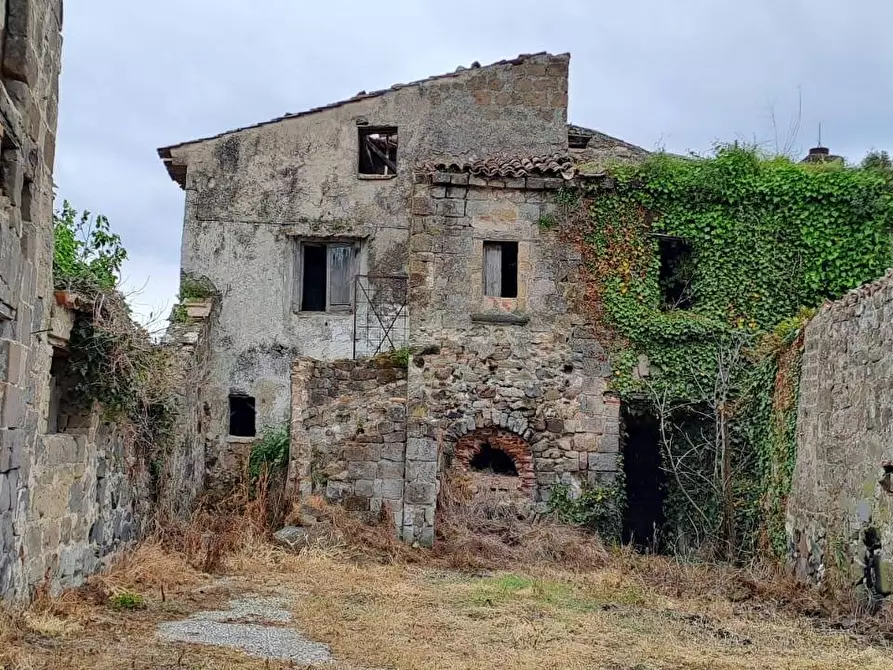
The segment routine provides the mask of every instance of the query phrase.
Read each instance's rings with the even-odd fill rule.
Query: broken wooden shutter
[[[502,292],[502,246],[498,243],[484,243],[483,249],[484,253],[484,295],[496,297],[500,297]]]
[[[329,307],[349,307],[352,302],[351,297],[353,274],[353,259],[354,253],[352,245],[329,245],[328,250],[329,280]]]

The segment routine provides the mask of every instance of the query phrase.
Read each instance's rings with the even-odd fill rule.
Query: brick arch
[[[535,485],[535,476],[532,453],[529,443],[522,437],[510,431],[493,426],[476,429],[461,436],[456,443],[454,455],[455,461],[459,467],[466,471],[470,469],[471,462],[484,445],[488,444],[493,448],[501,450],[513,460],[519,477],[522,491],[532,492]]]

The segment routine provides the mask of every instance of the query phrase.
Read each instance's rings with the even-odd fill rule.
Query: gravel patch
[[[284,626],[292,619],[287,608],[287,600],[280,598],[246,598],[230,601],[228,610],[201,612],[193,615],[186,620],[162,623],[158,627],[158,633],[163,640],[235,648],[257,658],[291,661],[306,665],[320,664],[331,660],[329,646],[306,639],[295,630]]]

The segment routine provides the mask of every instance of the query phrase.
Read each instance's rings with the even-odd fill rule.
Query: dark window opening
[[[484,242],[484,295],[493,297],[516,298],[518,294],[518,242]]]
[[[470,462],[471,470],[509,476],[518,476],[518,472],[514,462],[510,456],[502,450],[497,448],[493,448],[490,444],[484,444]]]
[[[252,437],[256,436],[256,423],[255,400],[253,397],[240,394],[233,394],[229,396],[229,435],[241,437]]]
[[[49,407],[47,429],[47,434],[54,434],[65,431],[65,423],[61,410],[63,388],[68,365],[67,357],[62,350],[54,348],[51,362],[49,396]]]
[[[319,245],[303,244],[303,262],[302,295],[301,307],[302,311],[326,311],[326,291],[327,269],[326,265],[327,257],[325,245]]]
[[[32,196],[33,182],[29,179],[26,178],[23,183],[21,195],[21,212],[23,221],[30,222],[32,219]]]
[[[692,286],[694,268],[692,246],[683,239],[669,236],[657,236],[660,258],[660,268],[659,281],[662,293],[663,303],[662,308],[666,310],[675,309],[689,309],[693,303]]]
[[[379,175],[395,175],[397,171],[397,158],[398,136],[396,127],[379,128],[362,127],[358,128],[359,136],[359,161],[358,170],[360,174]]]
[[[580,135],[568,135],[568,143],[569,149],[583,149],[587,148],[591,138],[590,136]]]
[[[353,287],[358,249],[355,244],[343,243],[304,243],[299,244],[298,251],[300,255],[297,261],[299,272],[297,294],[300,298],[299,311],[329,311],[350,310],[353,300]]]
[[[639,551],[660,552],[661,544],[660,532],[664,523],[663,501],[665,486],[665,479],[662,463],[658,420],[653,415],[625,405],[622,416],[625,435],[623,459],[627,503],[624,516],[623,541],[631,544]]]

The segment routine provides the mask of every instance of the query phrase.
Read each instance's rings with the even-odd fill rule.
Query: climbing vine
[[[606,344],[613,368],[612,389],[627,402],[645,404],[661,421],[663,460],[667,476],[665,535],[671,547],[697,550],[709,545],[730,557],[753,551],[761,535],[775,552],[783,550],[783,504],[790,486],[794,457],[794,430],[801,330],[810,309],[882,274],[893,262],[893,191],[890,171],[876,166],[848,167],[840,163],[804,164],[764,156],[751,147],[719,146],[711,157],[690,159],[657,154],[641,164],[613,166],[604,177],[558,195],[560,231],[579,245],[585,262],[586,309]]]

